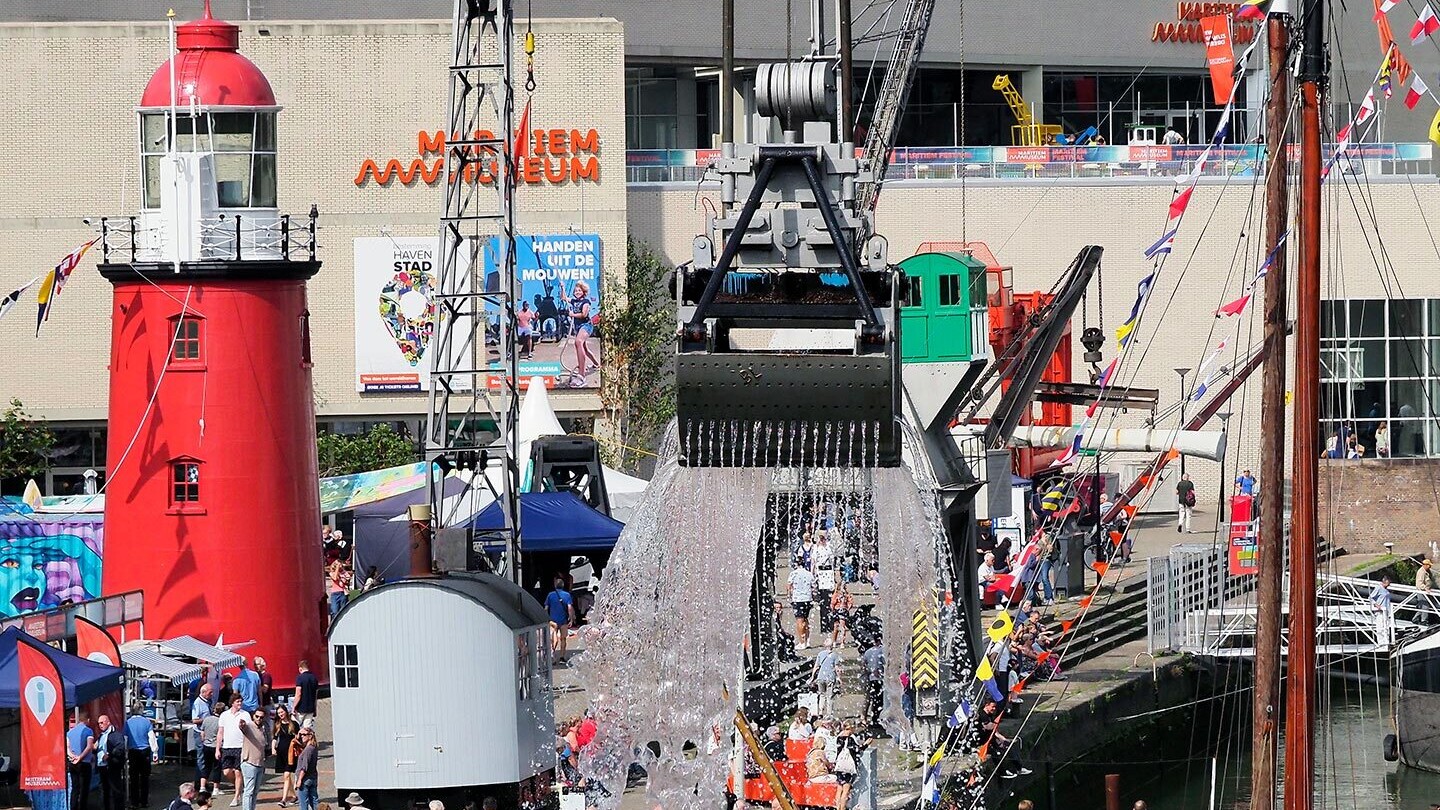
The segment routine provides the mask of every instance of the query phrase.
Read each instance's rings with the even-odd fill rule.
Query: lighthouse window
[[[174,320],[175,334],[171,356],[173,361],[196,361],[200,359],[201,339],[201,322],[194,318],[187,318]]]
[[[172,463],[172,503],[179,504],[197,503],[199,499],[199,464],[192,461],[179,461]]]

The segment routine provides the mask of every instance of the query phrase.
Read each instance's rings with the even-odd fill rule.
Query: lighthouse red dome
[[[276,106],[275,96],[268,80],[256,65],[238,52],[239,28],[231,23],[214,19],[207,0],[203,18],[185,23],[176,28],[175,83],[173,98],[169,84],[171,72],[169,60],[159,67],[148,82],[141,100],[141,107],[189,106],[193,103],[201,106],[262,107]]]

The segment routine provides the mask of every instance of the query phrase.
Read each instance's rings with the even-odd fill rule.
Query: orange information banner
[[[1231,19],[1228,15],[1207,16],[1200,20],[1207,51],[1207,63],[1210,73],[1214,100],[1217,105],[1227,105],[1232,98],[1235,81],[1233,43],[1231,24]]]
[[[48,790],[65,789],[67,785],[67,766],[63,685],[57,667],[47,656],[22,638],[16,646],[21,700],[20,717],[21,754],[20,761],[20,787],[24,790]]]

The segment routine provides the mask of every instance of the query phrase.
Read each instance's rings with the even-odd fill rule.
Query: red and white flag
[[[1412,44],[1417,44],[1440,31],[1440,22],[1430,4],[1426,3],[1410,32]]]
[[[1404,101],[1405,106],[1409,109],[1414,109],[1424,95],[1429,92],[1429,88],[1417,73],[1408,89]]]
[[[1368,91],[1357,112],[1354,121],[1355,126],[1363,123],[1375,114],[1376,107],[1373,87],[1372,89]]]
[[[1381,0],[1374,17],[1375,20],[1378,20],[1399,4],[1399,0]]]
[[[55,663],[40,650],[38,642],[22,637],[16,645],[20,699],[20,787],[24,790],[64,790],[67,784],[66,730],[63,683]]]

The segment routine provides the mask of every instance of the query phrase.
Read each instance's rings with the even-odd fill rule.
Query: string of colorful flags
[[[85,243],[68,254],[53,268],[42,276],[37,276],[14,290],[0,299],[0,318],[4,317],[20,300],[27,291],[38,283],[36,332],[37,336],[43,323],[48,321],[55,301],[85,254],[99,241],[97,237]]]

